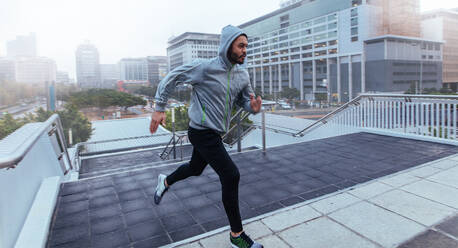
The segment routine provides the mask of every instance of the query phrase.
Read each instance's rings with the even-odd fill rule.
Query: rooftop
[[[223,228],[228,225],[221,203],[221,194],[218,176],[210,169],[206,169],[202,175],[177,183],[168,192],[159,206],[151,204],[158,173],[171,173],[180,163],[166,165],[156,166],[90,179],[85,179],[62,184],[53,217],[47,247],[116,247],[120,246],[139,247],[156,247],[182,241],[192,237]],[[231,156],[241,172],[240,190],[240,203],[243,220],[258,217],[278,210],[294,206],[312,199],[351,188],[359,184],[375,180],[381,177],[455,154],[458,150],[456,146],[428,142],[366,133],[357,133],[330,138],[271,148],[264,154],[259,150],[238,153]],[[316,219],[321,216],[316,210],[298,209],[293,211],[295,218]],[[363,202],[348,211],[357,211],[363,214],[379,213],[365,201],[357,200]],[[264,221],[268,228],[263,230],[284,230],[285,226],[275,227],[275,215]],[[286,238],[286,242],[292,247],[300,247],[294,244],[294,238]],[[317,224],[323,228],[329,219],[324,218]],[[348,219],[348,215],[343,213],[341,217],[344,224]],[[133,165],[137,162],[134,157],[126,157]],[[412,233],[406,233],[401,239],[412,238]],[[456,208],[448,211],[457,214],[458,205],[451,205]],[[286,233],[294,236],[294,230],[290,229]],[[275,235],[282,237],[281,232],[268,238],[275,239]],[[458,196],[458,189],[449,189]],[[198,245],[206,243],[203,238]],[[296,238],[298,243],[301,239],[302,235]],[[344,234],[350,232],[345,228]],[[359,194],[364,195],[364,189]],[[453,166],[458,165],[455,160]]]

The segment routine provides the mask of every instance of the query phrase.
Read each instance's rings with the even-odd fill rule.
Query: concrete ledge
[[[443,144],[458,146],[458,140],[446,139],[430,136],[425,136],[414,134],[398,132],[393,131],[376,129],[372,128],[360,128],[359,131],[364,132],[382,135],[391,136],[395,137],[411,139],[425,141]]]
[[[32,244],[37,247],[45,247],[47,240],[50,223],[52,219],[53,212],[58,194],[61,179],[59,176],[44,178],[36,195],[33,203],[15,245],[15,248],[27,248]]]

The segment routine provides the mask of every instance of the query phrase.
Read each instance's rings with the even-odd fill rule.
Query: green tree
[[[27,123],[32,122],[44,122],[55,113],[57,113],[61,119],[62,124],[65,137],[67,142],[69,142],[68,131],[71,127],[73,136],[73,144],[87,141],[90,137],[92,133],[92,127],[90,121],[80,112],[76,106],[71,104],[66,104],[64,110],[55,112],[49,111],[44,110],[43,108],[39,108],[36,113],[36,117],[30,114],[25,117],[21,119],[15,120],[10,114],[6,114],[0,121],[0,139],[2,139],[22,126]]]
[[[8,113],[3,116],[3,117],[0,121],[0,139],[2,139],[19,128],[24,124],[23,122],[19,120],[15,120],[11,114]]]
[[[180,107],[175,108],[175,129],[176,131],[180,131],[187,130],[188,128],[189,122],[188,111],[188,107],[184,106]],[[171,109],[167,111],[166,112],[166,124],[165,128],[170,131],[172,131],[172,111]]]
[[[78,108],[93,107],[97,107],[101,109],[111,106],[117,106],[122,107],[126,109],[129,107],[139,105],[146,105],[146,102],[143,98],[132,95],[128,93],[116,91],[111,89],[90,89],[88,90],[79,92],[71,94],[70,99],[71,104],[76,106]]]
[[[282,87],[282,91],[281,93],[282,97],[284,97],[289,100],[291,100],[296,99],[300,97],[300,91],[295,88],[284,87],[283,89]]]
[[[61,118],[63,129],[67,142],[69,142],[68,132],[70,128],[72,130],[73,144],[77,144],[78,143],[87,141],[90,137],[93,131],[91,123],[78,109],[75,105],[67,104],[64,110],[57,112]]]

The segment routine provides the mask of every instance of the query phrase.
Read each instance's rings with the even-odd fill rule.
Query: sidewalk
[[[246,232],[261,243],[267,248],[286,248],[291,247],[295,248],[348,247],[354,248],[391,247],[414,248],[432,247],[437,248],[449,248],[458,247],[458,188],[458,154],[431,162],[340,191],[246,220],[245,225]],[[230,247],[228,227],[224,227],[211,232],[163,247],[207,248]]]

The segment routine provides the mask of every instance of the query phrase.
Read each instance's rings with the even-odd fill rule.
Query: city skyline
[[[102,1],[94,3],[88,1],[70,2],[62,3],[58,1],[48,0],[37,3],[26,0],[20,1],[7,1],[0,4],[0,29],[2,33],[0,37],[0,56],[6,56],[6,42],[14,39],[18,35],[23,35],[32,32],[36,33],[38,55],[49,57],[55,60],[59,71],[68,71],[71,78],[76,78],[75,61],[74,54],[78,45],[89,39],[100,51],[100,63],[106,64],[117,63],[121,58],[155,56],[166,55],[167,40],[173,35],[177,36],[185,32],[219,33],[222,27],[228,24],[238,25],[273,11],[279,8],[280,1],[251,1],[247,3],[237,0],[229,2],[219,2],[204,0],[190,2],[182,0],[154,3],[147,1],[139,1],[135,7],[120,1]],[[447,8],[458,7],[449,1],[441,0],[434,1],[428,0],[421,0],[421,10],[425,11],[437,8]],[[103,8],[110,8],[110,13],[105,12]],[[85,9],[90,10],[82,14]],[[155,26],[148,23],[157,23]]]

